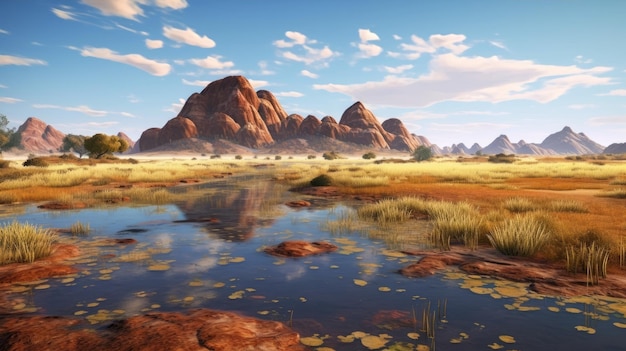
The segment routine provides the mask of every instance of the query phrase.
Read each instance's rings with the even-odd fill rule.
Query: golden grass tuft
[[[0,226],[0,264],[17,263],[30,263],[40,258],[49,256],[53,250],[53,244],[56,239],[56,235],[49,230],[26,223],[21,223],[14,221]]]
[[[518,215],[518,214],[514,217],[508,219],[494,227],[490,234],[487,235],[490,242],[499,252],[509,256],[531,256],[538,252],[550,239],[551,233],[543,218],[533,214]]]

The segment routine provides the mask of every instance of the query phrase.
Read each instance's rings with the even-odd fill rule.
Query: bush
[[[332,178],[326,174],[322,174],[314,178],[310,181],[311,186],[328,186],[332,184]]]
[[[280,160],[283,158],[279,155],[276,155],[274,159],[276,160]]]
[[[23,166],[28,167],[26,166],[44,167],[48,167],[49,164],[43,159],[41,158],[36,157],[34,158],[30,158],[26,160],[23,164]]]
[[[362,157],[364,159],[375,159],[376,157],[375,153],[371,152],[367,152],[369,153],[365,153]]]
[[[429,147],[422,145],[421,145],[412,152],[411,156],[418,162],[430,160],[433,156],[432,149]]]
[[[309,155],[308,154],[307,159],[314,159],[317,157],[314,155]]]
[[[235,159],[239,160],[243,159],[243,156],[241,155],[237,155],[236,154]]]
[[[488,161],[488,162],[497,163],[512,163],[516,161],[515,156],[514,154],[507,155],[502,153],[498,154],[489,156]]]
[[[4,169],[5,168],[10,168],[10,161],[4,160],[0,160],[0,168]]]
[[[323,158],[327,160],[332,160],[339,159],[340,157],[340,156],[337,152],[333,151],[331,151],[323,154]]]

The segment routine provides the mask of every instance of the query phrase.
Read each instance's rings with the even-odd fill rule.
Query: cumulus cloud
[[[359,51],[357,55],[358,58],[368,58],[377,56],[381,54],[383,50],[380,46],[368,42],[371,41],[376,41],[380,40],[379,36],[376,33],[372,32],[368,29],[359,29],[359,33],[360,43],[357,44]]]
[[[294,91],[288,91],[286,92],[279,92],[275,94],[275,96],[280,97],[301,97],[305,95],[301,93]]]
[[[145,43],[147,48],[152,49],[158,49],[163,47],[163,41],[161,40],[159,40],[145,39]]]
[[[63,106],[48,104],[35,104],[31,107],[39,109],[58,109],[73,112],[77,112],[89,115],[95,117],[101,117],[105,116],[111,112],[100,110],[95,110],[86,105],[72,106]]]
[[[189,62],[200,67],[210,69],[225,69],[229,68],[234,67],[234,62],[230,61],[221,62],[221,56],[214,55],[216,56],[208,56],[203,59],[190,59]]]
[[[182,43],[193,46],[204,48],[211,48],[215,47],[216,43],[205,35],[201,36],[194,31],[190,28],[182,29],[175,28],[170,26],[163,26],[163,35],[169,39],[177,42]]]
[[[281,51],[279,55],[288,60],[304,63],[308,65],[324,61],[331,58],[336,55],[328,46],[318,49],[310,46],[317,43],[317,41],[309,39],[303,34],[298,32],[288,31],[284,35],[291,40],[287,41],[282,39],[278,40],[273,43],[278,49],[290,48],[297,49],[302,52],[286,51]]]
[[[67,20],[77,20],[74,13],[67,11],[55,8],[52,8],[52,10],[53,14],[62,19]]]
[[[448,34],[444,35],[440,34],[432,34],[427,41],[416,35],[411,35],[411,43],[403,43],[399,45],[403,53],[391,52],[388,54],[393,57],[409,59],[413,60],[419,58],[424,54],[433,54],[444,49],[457,55],[458,55],[469,49],[468,45],[463,44],[467,36],[460,34]]]
[[[164,111],[168,112],[177,113],[181,110],[185,103],[185,100],[181,98],[179,98],[177,102],[172,103],[169,107],[165,108]]]
[[[611,84],[611,79],[597,75],[610,71],[608,67],[596,67],[589,69],[583,69],[573,66],[541,65],[528,60],[514,60],[495,57],[463,57],[448,53],[433,56],[430,62],[430,73],[417,78],[409,78],[392,75],[381,80],[349,85],[334,84],[314,85],[315,89],[345,94],[357,100],[367,101],[374,104],[403,107],[421,107],[428,106],[444,101],[462,101],[469,102],[476,101],[497,103],[504,101],[525,99],[545,103],[558,98],[576,86],[591,86]],[[443,46],[457,45],[458,41],[451,40],[438,43]]]
[[[139,54],[129,54],[121,55],[107,48],[95,48],[89,47],[81,50],[81,55],[87,57],[93,57],[125,64],[138,68],[154,76],[164,76],[170,73],[171,67],[169,64],[149,59]]]
[[[21,57],[8,55],[0,55],[0,66],[5,65],[17,65],[21,66],[42,65],[47,65],[47,62],[43,60],[28,58]]]
[[[19,102],[22,102],[23,100],[17,98],[7,97],[0,97],[0,103],[7,103],[11,104]]]
[[[169,8],[177,10],[185,8],[189,5],[188,4],[186,0],[155,0],[155,5],[161,8]]]
[[[251,84],[254,89],[259,89],[266,86],[270,85],[268,81],[259,80],[249,79],[250,84]]]
[[[309,78],[316,79],[320,76],[319,75],[314,73],[307,70],[302,70],[300,73],[301,75]]]
[[[358,31],[361,42],[375,41],[380,40],[379,36],[376,33],[372,32],[368,29],[359,29]]]

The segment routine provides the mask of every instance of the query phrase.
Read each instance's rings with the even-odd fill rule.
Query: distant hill
[[[59,131],[52,126],[35,117],[30,117],[20,126],[19,126],[16,132],[19,136],[19,143],[16,147],[21,150],[37,153],[57,152],[62,145],[65,134]]]

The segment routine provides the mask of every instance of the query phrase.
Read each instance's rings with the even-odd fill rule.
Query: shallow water
[[[280,204],[281,215],[270,220],[263,212],[269,197],[281,198],[269,184],[256,181],[231,188],[213,189],[204,196],[182,203],[162,206],[120,207],[74,211],[47,211],[29,207],[21,214],[3,218],[3,222],[15,219],[49,228],[68,228],[75,222],[89,223],[93,231],[86,237],[64,236],[64,240],[80,242],[84,255],[73,261],[80,271],[77,275],[17,286],[14,298],[23,300],[23,310],[30,313],[70,316],[87,319],[96,328],[105,326],[112,320],[150,311],[176,311],[192,308],[207,308],[234,311],[259,318],[282,321],[299,331],[305,342],[337,350],[366,350],[370,342],[386,342],[385,347],[394,350],[412,350],[419,344],[433,346],[438,350],[488,350],[502,345],[504,350],[623,350],[626,301],[599,298],[571,299],[541,296],[527,291],[524,285],[458,273],[453,270],[427,278],[413,279],[402,277],[396,270],[418,259],[398,254],[380,240],[371,240],[358,233],[335,235],[323,230],[323,224],[349,210],[348,205],[320,203],[309,208],[292,209]],[[292,259],[276,258],[263,252],[263,248],[289,239],[326,240],[339,246],[338,252],[306,258]],[[425,310],[434,322],[434,338],[429,338],[421,321]],[[128,245],[108,245],[105,238],[134,238],[139,243]]]

